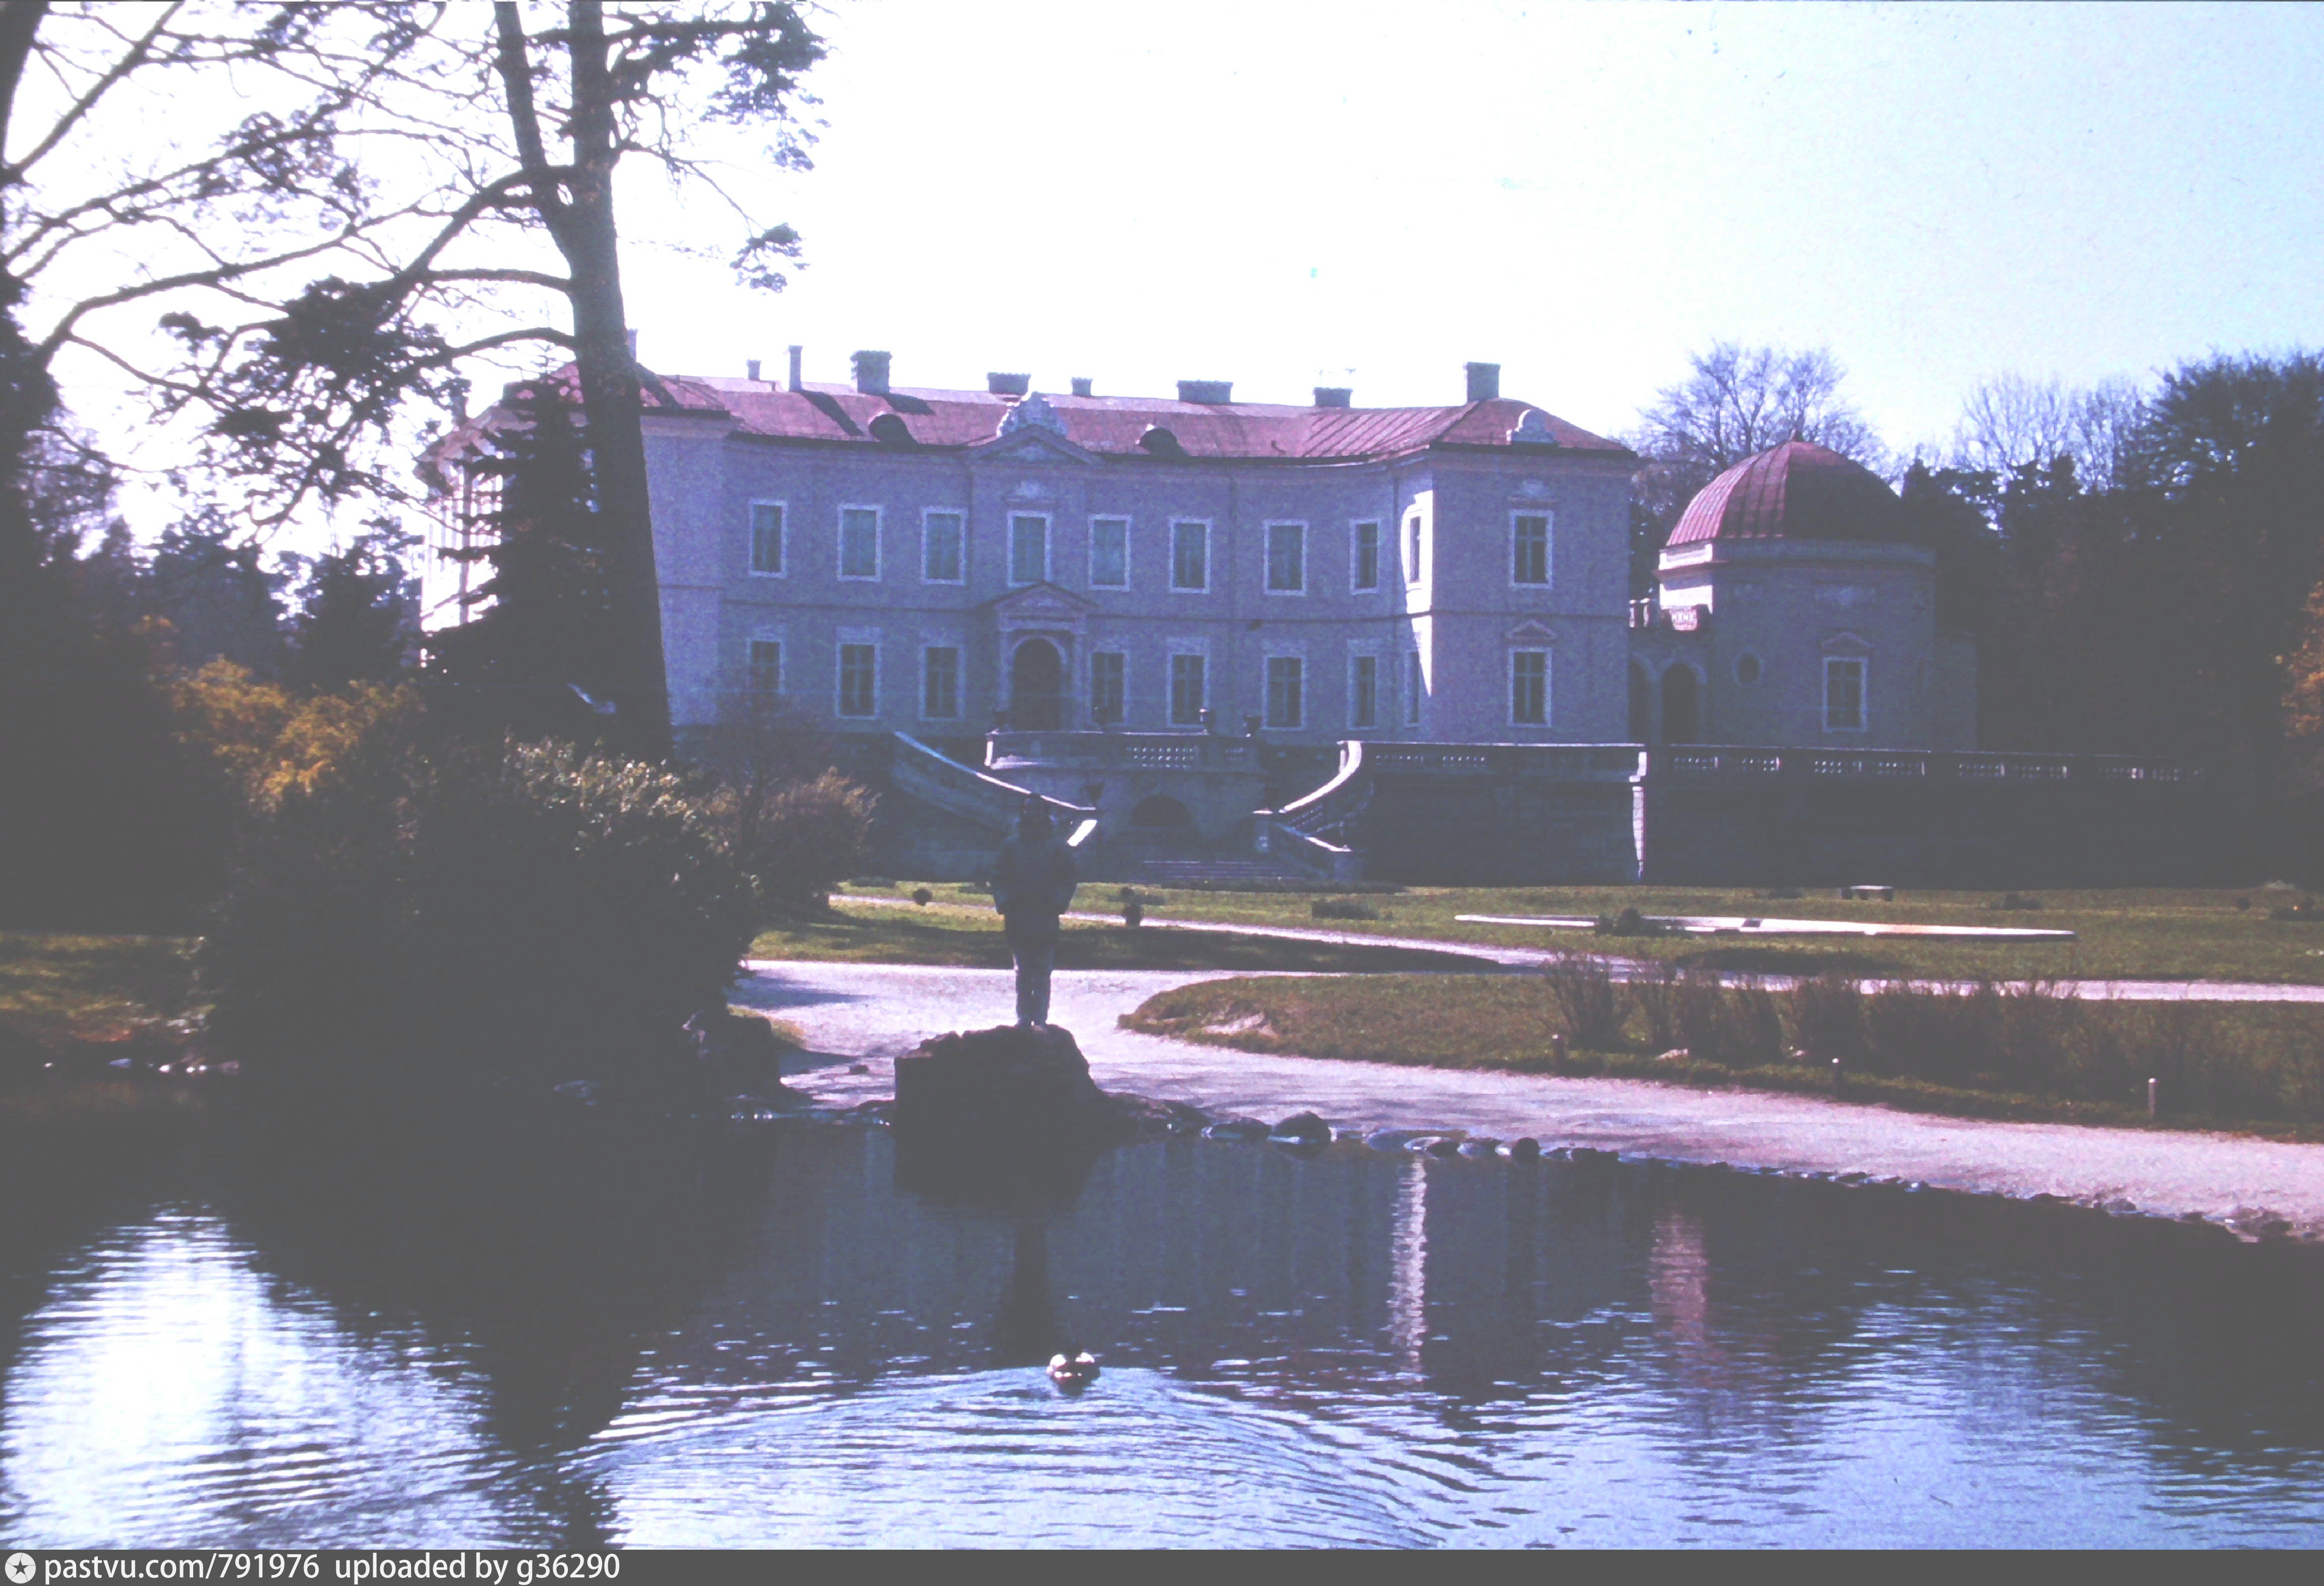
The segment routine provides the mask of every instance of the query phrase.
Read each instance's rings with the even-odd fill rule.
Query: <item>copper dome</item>
[[[1781,539],[1895,542],[1905,537],[1899,499],[1890,486],[1869,469],[1824,447],[1796,438],[1748,458],[1720,475],[1692,500],[1665,544],[1670,548],[1717,539]]]

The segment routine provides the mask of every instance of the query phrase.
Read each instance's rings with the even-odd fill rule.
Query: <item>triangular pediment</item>
[[[1528,620],[1517,624],[1508,632],[1508,640],[1514,642],[1554,643],[1557,638],[1555,631],[1539,621]]]
[[[1825,653],[1849,656],[1861,656],[1868,654],[1874,647],[1869,642],[1855,633],[1842,631],[1830,635],[1821,641],[1821,648]]]
[[[1096,456],[1058,434],[1047,429],[1030,427],[1002,434],[991,441],[970,449],[965,455],[973,461],[1028,465],[1096,465]]]
[[[987,603],[990,608],[1003,618],[1020,620],[1047,617],[1074,618],[1096,609],[1094,603],[1052,583],[1041,582],[1013,590]]]

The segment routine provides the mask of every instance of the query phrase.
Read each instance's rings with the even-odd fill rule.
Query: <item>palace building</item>
[[[1180,381],[1175,399],[1034,391],[1026,374],[991,373],[982,392],[895,385],[888,353],[856,353],[852,384],[806,383],[793,347],[788,380],[671,375],[650,381],[644,424],[672,716],[681,741],[778,698],[833,731],[883,792],[883,831],[899,871],[972,872],[1028,788],[1060,804],[1124,874],[1156,874],[1157,855],[1346,878],[1364,868],[1417,879],[1582,880],[1794,878],[1869,864],[1911,879],[2056,847],[2062,788],[2201,779],[2196,770],[1976,753],[1974,645],[1937,625],[1933,553],[1908,540],[1895,491],[1866,468],[1798,439],[1738,463],[1694,498],[1661,554],[1655,595],[1628,598],[1630,451],[1499,390],[1498,365],[1468,364],[1462,401],[1443,407],[1360,409],[1347,389],[1318,388],[1308,405],[1237,402],[1227,381]],[[439,444],[429,462],[442,491],[423,592],[431,626],[462,620],[470,562],[454,555],[492,530],[463,460],[506,412],[494,409]]]

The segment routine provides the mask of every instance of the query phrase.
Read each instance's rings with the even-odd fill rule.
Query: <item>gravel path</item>
[[[2324,1147],[2209,1134],[1948,1119],[1786,1095],[1692,1090],[1637,1081],[1462,1072],[1251,1054],[1122,1031],[1115,1020],[1160,990],[1213,977],[1177,971],[1106,971],[1057,974],[1052,1014],[1075,1034],[1101,1085],[1272,1120],[1311,1110],[1342,1129],[1457,1130],[1504,1139],[1532,1136],[1547,1147],[1588,1147],[1680,1162],[1712,1163],[1804,1175],[1854,1176],[2021,1198],[2045,1196],[2120,1213],[2202,1219],[2243,1233],[2324,1240]],[[892,1060],[934,1033],[1006,1023],[1014,1016],[1009,972],[938,967],[757,962],[734,994],[735,1002],[779,1012],[804,1030],[813,1051],[789,1083],[820,1106],[838,1107],[893,1094]],[[2158,987],[2157,994],[2186,994],[2178,982],[2097,982]]]

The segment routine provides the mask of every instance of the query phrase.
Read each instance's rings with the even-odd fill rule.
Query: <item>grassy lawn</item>
[[[1734,1087],[1815,1094],[1955,1115],[2146,1126],[2143,1074],[2158,1068],[2170,1074],[2171,1095],[2197,1098],[2163,1110],[2163,1127],[2231,1129],[2298,1139],[2324,1139],[2324,1009],[2293,1004],[2116,1004],[2027,1000],[2018,1019],[2047,1018],[2044,1034],[2057,1049],[2006,1073],[1914,1074],[1908,1061],[1888,1061],[1886,1074],[1856,1066],[1837,1084],[1830,1063],[1780,1044],[1761,1061],[1720,1063],[1659,1054],[1633,1011],[1613,1049],[1554,1051],[1551,1037],[1568,1022],[1546,978],[1526,975],[1494,977],[1266,978],[1213,981],[1161,992],[1120,1021],[1127,1028],[1244,1050],[1433,1067],[1634,1077],[1707,1088]],[[1951,1029],[1931,1032],[1951,1052],[1967,1044]],[[1784,1034],[1799,1036],[1786,1013]]]
[[[1470,970],[1488,967],[1482,961],[1458,954],[1291,941],[1188,930],[1148,930],[1067,922],[1060,945],[1056,966],[1070,970],[1109,968],[1191,970],[1290,971],[1319,973]],[[793,924],[762,932],[752,945],[752,956],[760,958],[1008,968],[1012,960],[991,906],[932,906],[923,910],[855,905],[835,897],[832,920]]]
[[[1660,957],[1748,973],[1821,973],[1927,977],[2209,979],[2324,983],[2324,921],[2274,921],[2269,910],[2298,902],[2300,894],[2280,889],[2045,890],[2039,909],[1999,909],[2000,892],[1902,891],[1894,903],[1842,902],[1829,893],[1774,899],[1750,889],[1609,888],[1415,889],[1350,899],[1328,892],[1157,891],[1141,888],[1150,918],[1328,928],[1408,937],[1582,950],[1634,958]],[[1872,939],[1842,945],[1721,943],[1716,938],[1608,938],[1583,932],[1459,924],[1459,914],[1599,916],[1634,908],[1647,915],[1731,915],[2058,928],[2078,932],[2076,942],[2029,945]],[[938,908],[990,911],[989,897],[954,885],[927,883]],[[1085,912],[1119,913],[1118,885],[1089,883],[1075,900]],[[1326,897],[1361,906],[1381,917],[1374,920],[1317,917],[1313,906]],[[846,889],[858,895],[908,896],[915,882]]]

